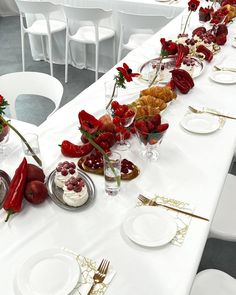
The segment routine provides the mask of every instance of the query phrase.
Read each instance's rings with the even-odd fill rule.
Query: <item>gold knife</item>
[[[196,215],[192,213],[184,211],[180,209],[175,208],[173,207],[158,203],[155,201],[147,198],[142,195],[138,195],[140,196],[138,197],[141,202],[145,204],[146,203],[147,205],[147,203],[151,206],[161,206],[166,208],[183,214],[188,215],[195,218],[201,219],[207,221],[209,221],[210,220],[206,218],[198,215]]]

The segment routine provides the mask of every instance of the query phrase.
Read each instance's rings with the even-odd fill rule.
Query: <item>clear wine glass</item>
[[[125,127],[126,128],[130,126],[133,122],[135,118],[137,112],[136,108],[130,108],[126,113],[125,117],[121,118],[121,126]],[[119,133],[120,139],[117,145],[117,149],[121,151],[124,151],[129,149],[131,145],[130,144],[124,137],[124,133],[122,132]]]

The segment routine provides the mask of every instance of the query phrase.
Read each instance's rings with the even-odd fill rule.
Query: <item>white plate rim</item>
[[[215,82],[221,84],[235,84],[236,82],[236,73],[234,73],[230,71],[212,71],[210,75],[210,78]],[[228,81],[230,82],[218,80],[216,76],[219,74],[223,74],[221,73],[225,74],[229,74],[228,75],[233,77],[234,78],[233,81]]]
[[[173,217],[168,214],[165,210],[152,206],[140,206],[134,208],[130,210],[125,219],[123,223],[123,229],[128,238],[137,244],[142,246],[149,247],[158,247],[163,246],[167,244],[173,239],[176,234],[177,230],[177,225]],[[136,238],[132,233],[132,229],[130,232],[130,223],[135,217],[141,213],[143,212],[141,211],[147,212],[149,211],[153,213],[154,212],[167,221],[165,222],[169,222],[170,231],[168,237],[167,235],[166,239],[158,240],[151,242],[145,242]]]
[[[208,134],[216,132],[219,128],[220,130],[220,122],[218,117],[208,114],[195,114],[191,113],[186,115],[185,115],[181,121],[180,120],[180,125],[186,130],[193,133],[200,134]],[[206,118],[211,118],[211,119],[216,121],[218,126],[210,130],[199,130],[197,131],[190,128],[184,123],[186,123],[185,121],[190,117],[194,118],[198,117],[202,117],[204,116]]]
[[[78,282],[79,279],[81,274],[81,270],[79,265],[76,260],[76,256],[68,251],[61,249],[63,248],[58,248],[54,247],[56,248],[51,248],[42,250],[33,254],[27,259],[23,263],[18,269],[16,275],[15,282],[17,291],[22,295],[40,295],[39,293],[28,289],[27,285],[24,285],[25,279],[26,281],[26,276],[30,274],[29,271],[30,271],[29,267],[33,266],[36,263],[45,258],[58,254],[63,254],[64,257],[66,257],[70,258],[70,267],[72,267],[74,274],[73,279],[71,279],[70,285],[66,286],[67,287],[62,290],[61,289],[57,295],[62,295],[69,294],[75,287]]]

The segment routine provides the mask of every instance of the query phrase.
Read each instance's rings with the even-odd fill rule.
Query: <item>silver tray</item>
[[[74,211],[78,211],[83,210],[86,208],[94,201],[95,197],[95,188],[94,184],[92,180],[87,174],[80,170],[78,170],[79,175],[78,176],[82,178],[84,180],[87,187],[88,193],[88,200],[83,205],[76,207],[70,206],[64,202],[63,197],[63,192],[62,188],[57,187],[54,181],[56,172],[56,170],[53,170],[48,177],[46,184],[48,189],[48,193],[53,202],[60,207],[66,210]]]
[[[2,170],[0,170],[0,209],[1,209],[7,192],[9,187],[10,182],[10,178],[8,174]]]
[[[149,79],[150,71],[153,67],[153,72],[156,71],[156,67],[155,70],[152,65],[154,64],[158,67],[160,64],[160,59],[159,57],[150,60],[144,63],[144,64],[139,67],[138,71],[141,75],[138,77],[136,81],[138,81],[142,83],[147,84],[149,83]],[[195,61],[193,76],[192,78],[196,78],[201,75],[204,69],[204,64],[200,59],[193,57],[190,58]],[[176,56],[170,56],[166,58],[165,57],[163,61],[162,62],[169,71],[173,70],[175,67],[175,60]],[[170,76],[158,81],[159,83],[163,83],[165,84],[169,82],[171,77],[171,73]]]

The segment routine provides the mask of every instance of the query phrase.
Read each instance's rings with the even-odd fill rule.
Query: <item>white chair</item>
[[[201,271],[201,272],[197,274],[195,279],[191,290],[190,295],[235,295],[236,293],[236,280],[232,277],[224,272],[214,269],[209,269],[207,270]]]
[[[225,182],[223,190],[221,194],[217,208],[211,225],[209,237],[214,238],[230,241],[236,241],[236,212],[235,214],[236,208],[236,176],[228,174]]]
[[[48,48],[50,67],[50,72],[53,77],[52,49],[52,37],[51,35],[57,32],[64,30],[66,26],[65,22],[57,20],[51,19],[51,13],[61,10],[60,6],[58,6],[48,2],[34,1],[26,1],[16,0],[16,2],[20,12],[21,32],[22,57],[22,63],[23,71],[25,71],[25,67],[24,38],[26,33],[34,35],[42,36],[41,37],[42,48],[45,60],[46,60],[45,48],[44,41],[44,36],[48,37]],[[29,26],[25,26],[24,21],[25,14],[38,14],[43,16],[43,19],[37,19]]]
[[[141,45],[157,31],[162,28],[166,24],[167,24],[169,20],[173,16],[160,16],[156,15],[138,14],[128,13],[123,11],[119,11],[120,29],[120,37],[118,53],[118,63],[121,59],[121,56],[123,49],[132,50],[136,48]]]
[[[63,93],[63,87],[60,81],[53,77],[47,74],[35,72],[14,72],[16,73],[11,73],[0,76],[0,85],[1,93],[7,100],[9,104],[9,107],[11,118],[17,118],[15,107],[16,98],[20,95],[37,95],[48,98],[50,100],[55,104],[55,108],[50,114],[49,116],[53,114],[59,107]]]
[[[113,39],[113,55],[114,53],[114,38],[115,34],[114,30],[107,28],[99,26],[100,21],[107,18],[111,17],[112,13],[112,10],[107,11],[97,8],[82,8],[78,7],[64,6],[64,10],[67,22],[66,40],[65,63],[65,81],[67,84],[68,78],[68,50],[70,41],[73,41],[85,44],[85,68],[86,66],[86,44],[95,44],[95,79],[96,81],[98,78],[99,50],[99,43],[105,40],[109,39]],[[83,25],[79,27],[75,34],[71,34],[70,30],[69,21],[72,20],[82,22],[88,22],[93,24],[91,25]]]

